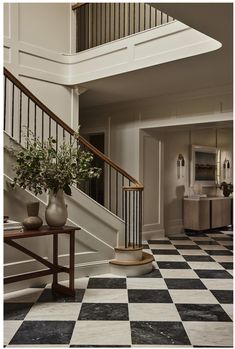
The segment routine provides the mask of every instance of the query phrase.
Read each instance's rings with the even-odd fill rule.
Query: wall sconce
[[[223,174],[224,180],[230,180],[230,169],[231,167],[230,162],[229,160],[225,158],[224,162],[223,163]]]
[[[182,154],[180,154],[178,155],[177,164],[177,177],[178,179],[183,178],[184,178],[185,174],[185,160]]]

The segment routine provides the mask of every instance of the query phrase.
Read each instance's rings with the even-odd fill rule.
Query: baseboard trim
[[[162,238],[165,236],[165,230],[163,229],[158,229],[160,230],[156,230],[143,232],[143,240],[149,240],[153,239]]]

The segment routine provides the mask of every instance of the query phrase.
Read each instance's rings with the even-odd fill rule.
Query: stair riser
[[[138,261],[142,260],[142,250],[139,250],[135,251],[116,251],[115,254],[115,259],[119,261]]]
[[[132,266],[126,266],[112,265],[110,266],[111,270],[111,273],[116,275],[123,276],[138,276],[146,274],[152,271],[153,267],[152,262],[142,265]]]

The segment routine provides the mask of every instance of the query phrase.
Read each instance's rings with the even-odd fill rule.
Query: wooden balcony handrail
[[[27,96],[52,119],[66,131],[70,134],[74,136],[75,131],[70,127],[60,118],[53,112],[33,94],[30,90],[15,77],[9,70],[4,67],[4,75],[16,86]],[[104,154],[88,142],[86,139],[79,135],[79,142],[89,149],[90,151],[105,162],[131,182],[134,186],[134,188],[138,189],[143,190],[144,186],[138,181],[130,175],[114,162]]]

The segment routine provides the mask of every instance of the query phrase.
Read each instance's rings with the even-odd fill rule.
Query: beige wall
[[[53,62],[56,61],[58,54],[68,54],[74,52],[75,46],[75,31],[73,30],[75,25],[75,16],[71,8],[71,3],[4,3],[4,65],[17,77],[41,100],[54,112],[60,116],[65,121],[73,127],[77,125],[78,121],[78,111],[79,97],[72,87],[65,86],[63,82],[59,83],[53,83],[50,74],[56,71]],[[45,66],[50,73],[46,74],[40,78],[36,77],[33,68],[39,73],[45,71]],[[59,74],[61,64],[57,64],[56,70]],[[45,59],[46,55],[50,55],[50,59]]]
[[[182,183],[174,183],[169,188],[166,198],[164,194],[166,186],[176,174],[176,155],[180,152],[188,154],[189,136],[188,131],[180,128],[179,135],[170,137],[168,143],[164,142],[163,131],[160,138],[156,138],[156,129],[171,126],[183,127],[194,124],[198,125],[212,123],[232,120],[232,94],[231,86],[216,88],[196,91],[179,95],[158,97],[130,102],[110,105],[86,110],[81,113],[81,132],[85,134],[102,130],[106,133],[107,154],[124,169],[137,179],[141,180],[145,186],[143,228],[145,237],[152,238],[163,235],[167,226],[167,234],[169,231],[168,226],[182,231],[182,208],[179,204],[177,197],[182,196]],[[215,144],[214,130],[212,132],[213,136],[209,137],[205,134],[208,130],[195,132],[192,137],[194,142],[209,145]],[[220,130],[221,134],[220,141],[222,147],[231,149],[231,133],[228,138],[225,130]],[[173,212],[164,220],[164,207]],[[164,162],[166,156],[169,167],[164,173]],[[175,153],[170,150],[174,149]]]

